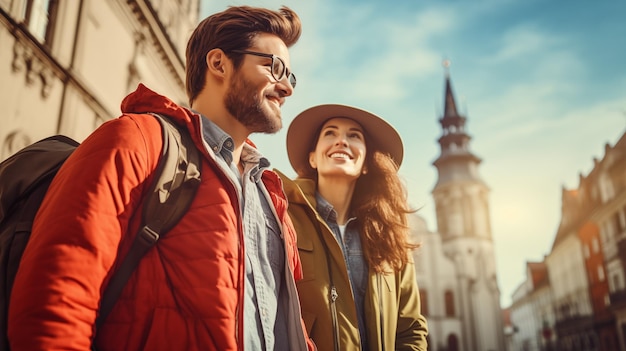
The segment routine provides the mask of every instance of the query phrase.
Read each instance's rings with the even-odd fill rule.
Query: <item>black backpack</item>
[[[8,308],[12,288],[22,255],[30,236],[33,221],[50,183],[64,162],[80,143],[68,137],[57,135],[44,139],[24,148],[0,163],[0,350],[9,350],[7,331]],[[157,169],[157,175],[151,189],[144,198],[141,228],[135,237],[130,250],[109,282],[102,297],[100,308],[96,322],[96,330],[103,323],[115,304],[122,290],[143,256],[156,242],[172,228],[185,213],[194,197],[200,181],[201,156],[186,130],[178,127],[169,117],[153,114],[161,122],[163,134],[163,149]]]

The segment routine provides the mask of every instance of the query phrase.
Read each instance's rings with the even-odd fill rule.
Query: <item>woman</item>
[[[297,285],[306,326],[310,335],[320,350],[426,350],[427,320],[421,315],[419,296],[414,265],[409,252],[419,246],[408,242],[407,214],[412,212],[407,203],[406,192],[397,174],[403,155],[402,141],[395,129],[382,119],[366,111],[343,105],[320,105],[304,111],[295,118],[288,129],[287,148],[289,159],[298,176],[294,181],[281,174],[289,203],[289,213],[298,234],[298,247],[304,275]]]

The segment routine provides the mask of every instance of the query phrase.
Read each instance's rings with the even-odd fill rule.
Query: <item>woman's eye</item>
[[[359,133],[352,133],[348,136],[351,138],[362,139],[362,135]]]

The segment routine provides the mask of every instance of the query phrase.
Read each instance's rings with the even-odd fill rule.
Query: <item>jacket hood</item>
[[[136,90],[125,97],[121,104],[121,109],[122,113],[157,113],[169,116],[185,124],[191,123],[192,117],[194,113],[188,109],[179,105],[168,98],[153,91],[142,84],[139,84]]]
[[[200,115],[193,112],[189,109],[181,106],[170,99],[153,91],[144,85],[140,83],[135,91],[126,96],[121,103],[121,112],[138,114],[149,113],[156,113],[166,115],[176,120],[181,124],[187,125],[190,130],[196,130],[197,138],[194,134],[194,139],[201,140],[201,135],[199,123],[199,118],[193,118],[194,115]],[[257,148],[255,143],[248,138],[245,142],[251,146]],[[198,145],[203,145],[200,141]]]

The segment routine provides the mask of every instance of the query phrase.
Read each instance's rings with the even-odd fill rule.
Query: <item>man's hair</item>
[[[205,76],[207,68],[206,55],[211,50],[219,48],[232,58],[236,69],[241,65],[242,55],[230,54],[234,50],[244,50],[250,48],[255,37],[262,33],[269,33],[277,36],[289,47],[296,43],[301,34],[301,21],[297,14],[289,8],[284,6],[278,11],[248,6],[232,6],[223,11],[212,15],[203,20],[195,29],[188,42],[186,52],[186,90],[190,106],[205,85]]]

